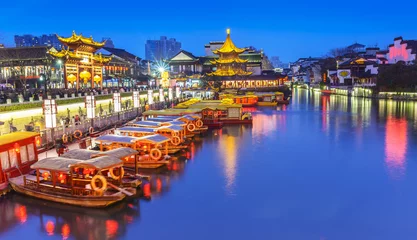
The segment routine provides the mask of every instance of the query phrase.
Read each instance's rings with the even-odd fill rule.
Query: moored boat
[[[30,167],[36,171],[36,175],[24,175],[10,179],[10,184],[16,192],[29,196],[45,200],[66,204],[84,207],[102,208],[123,200],[126,196],[130,196],[134,195],[136,191],[132,188],[122,188],[117,186],[121,184],[123,169],[123,162],[118,158],[106,156],[91,159],[86,161],[59,157],[49,158],[44,159],[37,162]],[[105,172],[119,172],[117,179],[106,177]]]
[[[13,133],[7,134],[0,136],[0,195],[5,194],[9,189],[8,187],[9,183],[8,179],[11,178],[16,177],[23,174],[27,174],[30,170],[30,166],[35,163],[38,159],[38,150],[37,148],[40,144],[40,138],[38,133],[30,132],[15,132]]]

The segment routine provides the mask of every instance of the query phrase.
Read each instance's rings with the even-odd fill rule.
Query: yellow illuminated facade
[[[225,41],[223,45],[218,49],[213,51],[214,54],[219,55],[219,58],[209,62],[216,65],[216,71],[206,74],[212,76],[227,77],[238,76],[248,76],[252,74],[252,72],[245,71],[246,68],[245,65],[248,60],[246,60],[239,58],[239,54],[245,53],[246,49],[236,47],[231,39],[230,34],[230,29],[227,30],[227,36]]]
[[[79,89],[81,86],[88,87],[102,87],[103,71],[103,66],[111,61],[111,57],[102,56],[101,54],[95,54],[97,50],[98,50],[104,46],[105,42],[95,42],[92,37],[85,37],[80,34],[78,36],[74,31],[72,35],[73,36],[66,38],[57,35],[59,41],[67,48],[60,51],[52,50],[49,53],[56,58],[62,59],[64,63],[64,78],[65,88],[71,87]]]

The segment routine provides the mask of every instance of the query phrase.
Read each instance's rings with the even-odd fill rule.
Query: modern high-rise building
[[[161,36],[159,40],[147,40],[145,46],[145,56],[146,60],[153,60],[151,61],[167,59],[171,58],[181,50],[181,43],[177,42],[175,38],[171,38],[169,39],[165,36]]]
[[[44,46],[53,47],[58,50],[62,48],[62,45],[55,34],[43,35],[39,36],[35,36],[27,34],[23,35],[15,35],[14,39],[15,41],[16,47],[25,47]]]

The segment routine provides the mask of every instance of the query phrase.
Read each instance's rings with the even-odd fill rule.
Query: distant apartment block
[[[55,34],[43,35],[39,36],[35,36],[27,34],[23,35],[15,35],[14,38],[16,46],[17,47],[25,47],[44,46],[53,47],[56,49],[61,49],[62,45]]]
[[[177,42],[175,38],[169,38],[169,39],[165,36],[161,36],[159,40],[147,40],[145,46],[145,56],[146,60],[150,60],[154,61],[157,60],[157,61],[165,59],[169,59],[173,57],[175,55],[181,50],[181,43]]]

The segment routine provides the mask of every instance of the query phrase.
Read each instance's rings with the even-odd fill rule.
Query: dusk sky
[[[116,47],[123,48],[144,58],[144,42],[148,39],[157,39],[162,35],[175,38],[182,43],[182,48],[196,55],[204,55],[204,44],[225,39],[226,28],[231,28],[232,38],[239,47],[252,46],[263,49],[268,56],[279,56],[285,62],[294,61],[300,57],[321,57],[328,53],[329,49],[348,45],[357,42],[370,46],[377,45],[383,49],[398,36],[402,36],[406,39],[417,39],[417,19],[415,15],[417,4],[415,0],[405,0],[388,3],[384,1],[331,1],[327,0],[309,1],[302,0],[294,1],[220,1],[216,0],[204,1],[140,1],[136,0],[114,1],[83,1],[79,4],[74,1],[35,1],[31,0],[9,1],[2,1],[0,20],[0,41],[11,47],[14,46],[13,36],[17,34],[31,34],[35,35],[55,33],[64,36],[69,36],[73,30],[99,40],[103,37],[111,37]]]

